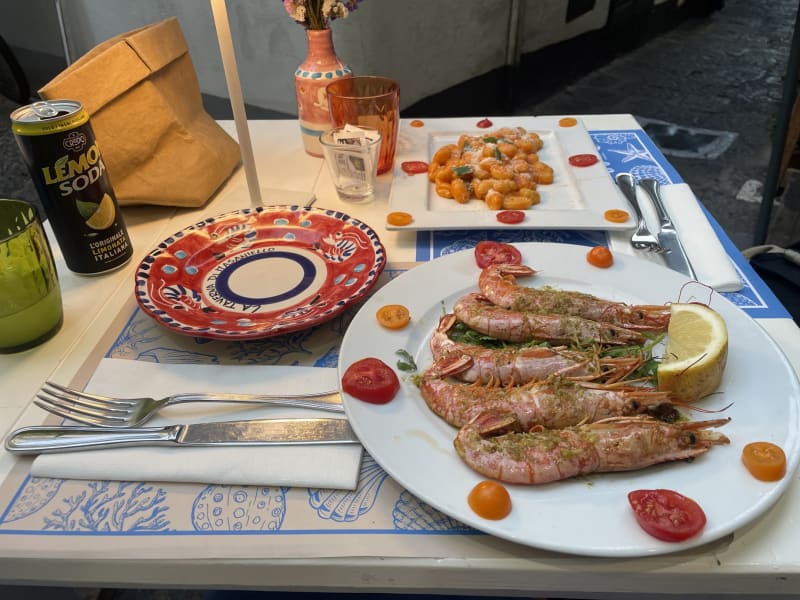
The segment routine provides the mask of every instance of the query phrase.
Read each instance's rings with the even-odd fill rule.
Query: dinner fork
[[[91,394],[68,388],[52,382],[45,382],[34,399],[33,403],[47,411],[67,419],[92,426],[118,428],[139,426],[149,420],[163,407],[187,402],[221,403],[266,404],[314,409],[343,413],[344,411],[337,390],[299,395],[259,395],[212,393],[185,393],[172,395],[161,399],[145,398],[116,398]]]
[[[655,252],[663,252],[663,248],[654,234],[650,232],[639,204],[636,194],[636,183],[634,177],[628,173],[619,173],[616,177],[616,182],[633,208],[637,218],[637,227],[631,238],[631,245],[634,249]]]

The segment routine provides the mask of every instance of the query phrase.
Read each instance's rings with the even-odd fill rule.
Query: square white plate
[[[559,126],[560,116],[539,117],[491,117],[492,127],[482,129],[477,127],[478,118],[463,118],[426,120],[421,128],[412,127],[407,119],[402,121],[395,164],[389,210],[411,213],[414,220],[410,225],[402,227],[386,224],[387,229],[437,230],[444,229],[576,229],[621,230],[632,229],[635,224],[632,210],[618,189],[602,160],[589,167],[574,167],[567,162],[571,155],[590,153],[599,156],[597,149],[581,121],[571,127]],[[537,186],[542,201],[527,211],[525,220],[518,224],[510,225],[499,223],[496,218],[497,211],[488,210],[482,200],[472,199],[465,205],[438,196],[426,174],[408,175],[401,169],[403,161],[420,161],[429,162],[436,150],[447,144],[456,143],[461,134],[487,135],[501,127],[521,127],[540,136],[545,143],[538,157],[554,169],[554,184]],[[610,209],[623,209],[632,216],[624,223],[614,223],[604,219],[604,212]]]

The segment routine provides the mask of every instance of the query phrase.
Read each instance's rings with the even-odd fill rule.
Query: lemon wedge
[[[680,399],[687,402],[694,402],[714,392],[719,386],[726,364],[728,349],[728,334],[725,322],[718,312],[702,304],[683,304],[677,303],[671,305],[671,313],[665,354],[657,370],[658,389],[672,391]]]
[[[96,211],[86,221],[87,226],[95,230],[103,230],[107,229],[113,225],[115,220],[115,208],[113,200],[108,194],[105,193]]]

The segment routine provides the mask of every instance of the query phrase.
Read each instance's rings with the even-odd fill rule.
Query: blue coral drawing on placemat
[[[34,477],[28,476],[0,520],[0,525],[12,523],[17,527],[68,532],[146,532],[164,531],[170,526],[167,517],[166,490],[152,484],[102,481],[72,482],[67,491],[63,485],[66,480]],[[34,523],[28,526],[22,523]]]
[[[165,531],[169,525],[165,512],[169,509],[165,504],[166,491],[152,484],[100,481],[98,482],[87,482],[85,490],[73,496],[65,496],[60,499],[64,506],[53,511],[50,516],[45,518],[45,529],[54,529],[66,531],[123,532]]]
[[[27,477],[21,488],[0,521],[0,525],[14,523],[16,528],[47,531],[70,532],[123,533],[163,532],[168,530],[170,522],[167,516],[166,491],[157,485],[141,483],[98,481],[74,482],[66,489],[65,480]]]
[[[209,485],[198,494],[192,505],[192,522],[196,530],[204,532],[276,531],[281,529],[286,513],[286,495],[289,488],[282,487],[231,486]]]

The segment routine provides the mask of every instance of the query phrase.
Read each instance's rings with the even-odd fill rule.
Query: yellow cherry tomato
[[[604,212],[604,218],[608,221],[616,223],[622,223],[626,222],[629,218],[629,214],[627,211],[619,209],[610,209]]]
[[[607,247],[601,246],[595,246],[587,254],[587,261],[592,265],[601,268],[607,268],[613,265],[613,256],[611,252]]]
[[[763,481],[778,481],[785,475],[786,469],[786,457],[784,451],[778,446],[769,442],[753,442],[748,444],[743,448],[742,455],[742,462],[751,474],[756,478]]]
[[[506,488],[502,484],[488,479],[477,484],[470,492],[467,499],[469,505],[477,515],[490,520],[497,520],[505,518],[511,512],[512,504],[510,496]]]
[[[405,212],[398,211],[394,212],[390,212],[387,216],[387,223],[394,226],[405,226],[410,224],[413,220],[412,215]]]
[[[410,321],[410,315],[409,311],[405,306],[397,304],[389,304],[381,307],[376,313],[376,317],[380,325],[389,329],[403,329]]]

